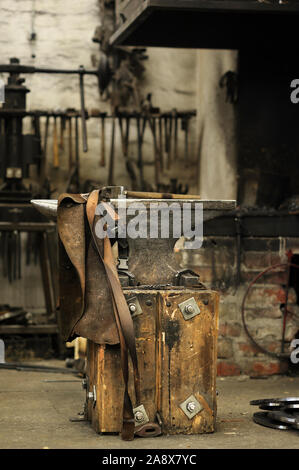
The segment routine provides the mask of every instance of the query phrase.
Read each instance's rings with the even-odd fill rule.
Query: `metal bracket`
[[[127,301],[132,318],[142,314],[142,309],[138,299],[135,295],[134,297],[129,298]]]
[[[182,410],[189,419],[191,419],[195,416],[201,411],[203,410],[203,407],[194,396],[194,395],[189,396],[184,402],[179,405]]]
[[[117,266],[118,270],[128,270],[128,258],[118,258],[118,264]]]
[[[193,271],[189,269],[184,269],[182,270],[177,272],[175,276],[175,280],[174,285],[179,286],[191,287],[195,286],[199,286],[200,282],[199,281],[200,276],[196,273]]]
[[[95,407],[97,400],[96,387],[97,386],[93,385],[93,391],[89,391],[87,394],[88,401],[89,400],[93,400],[93,407]]]
[[[135,278],[133,274],[128,271],[118,269],[118,273],[122,288],[123,287],[135,286]]]
[[[148,416],[144,407],[144,405],[139,405],[139,406],[133,409],[133,411],[135,422],[135,426],[139,426],[145,424],[149,422],[149,420]]]
[[[186,300],[178,305],[183,315],[185,320],[189,320],[194,317],[200,314],[200,309],[194,298],[194,297],[191,298]]]

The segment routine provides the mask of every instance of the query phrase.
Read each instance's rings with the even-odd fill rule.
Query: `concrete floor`
[[[282,396],[299,396],[299,378],[277,376],[262,380],[255,380],[245,377],[218,378],[217,388],[219,392],[218,403],[218,418],[217,431],[213,434],[190,436],[166,436],[145,439],[137,438],[132,442],[124,442],[117,436],[101,436],[96,434],[87,422],[70,422],[69,417],[75,417],[83,407],[85,393],[82,389],[80,380],[68,375],[33,372],[20,372],[12,370],[0,370],[0,448],[5,449],[49,448],[54,449],[61,448],[76,449],[80,448],[111,449],[115,448],[176,449],[203,448],[207,449],[222,448],[286,448],[290,449],[299,448],[299,431],[279,431],[257,425],[252,420],[252,414],[256,408],[249,405],[250,400],[260,398]],[[47,360],[46,365],[64,366],[63,362]],[[46,382],[46,380],[71,380],[76,382]]]

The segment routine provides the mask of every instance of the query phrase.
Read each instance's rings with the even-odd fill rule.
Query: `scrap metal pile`
[[[254,422],[263,426],[283,430],[299,430],[299,397],[288,397],[284,398],[274,398],[253,400],[249,403],[252,405],[258,405],[262,411],[254,413],[253,418]]]

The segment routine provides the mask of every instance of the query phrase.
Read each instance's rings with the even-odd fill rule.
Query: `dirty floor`
[[[276,376],[266,379],[252,379],[243,376],[239,377],[219,378],[217,383],[218,395],[218,409],[217,430],[213,434],[190,436],[166,436],[144,439],[138,438],[131,442],[124,442],[116,435],[102,436],[96,434],[87,422],[72,422],[68,419],[75,416],[82,410],[85,394],[81,386],[81,380],[69,375],[35,372],[26,372],[1,369],[0,377],[0,449],[19,449],[39,448],[96,449],[130,448],[161,449],[199,449],[230,448],[253,449],[264,448],[299,449],[299,431],[279,431],[257,425],[252,420],[252,415],[256,408],[249,405],[250,400],[259,398],[285,396],[299,396],[299,377]],[[64,362],[48,361],[44,365],[64,366]]]

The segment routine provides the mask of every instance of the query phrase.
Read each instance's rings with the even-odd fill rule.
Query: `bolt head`
[[[88,392],[88,399],[94,399],[94,395],[93,392]]]
[[[136,305],[134,304],[131,304],[129,305],[129,309],[133,314],[136,310]]]
[[[135,414],[135,419],[137,422],[141,422],[144,418],[144,416],[142,412],[141,411],[137,411]]]
[[[194,307],[191,305],[187,305],[185,308],[185,312],[188,314],[193,314],[194,312]]]
[[[191,402],[190,402],[186,405],[186,409],[191,413],[195,411],[196,405],[192,400]]]

